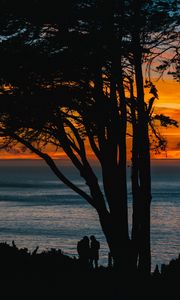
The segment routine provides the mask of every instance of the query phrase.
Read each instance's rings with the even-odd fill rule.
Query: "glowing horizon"
[[[179,90],[180,84],[172,80],[166,80],[161,80],[155,83],[158,90],[159,98],[160,99],[156,100],[154,113],[161,113],[166,115],[176,120],[180,124],[180,88]],[[162,135],[166,137],[168,142],[167,151],[165,152],[161,152],[160,154],[156,154],[152,153],[151,158],[154,159],[160,159],[164,158],[173,159],[180,159],[180,128],[170,127],[172,128],[161,128]],[[6,152],[5,150],[0,150],[0,159],[6,160],[7,159],[40,159],[38,156],[28,151],[24,153],[19,153],[21,152],[15,153],[14,151],[10,152]],[[53,159],[66,158],[66,154],[61,150],[57,152],[50,149],[49,148],[48,153]],[[87,154],[93,159],[93,154],[88,147]],[[128,147],[127,155],[129,160],[131,158],[130,147]]]

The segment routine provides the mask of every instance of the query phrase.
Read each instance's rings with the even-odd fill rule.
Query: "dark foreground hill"
[[[0,299],[6,300],[13,299],[33,300],[44,299],[54,300],[58,299],[97,300],[114,300],[143,299],[147,300],[162,299],[178,299],[178,293],[180,296],[180,284],[179,280],[180,276],[180,257],[171,261],[168,265],[162,265],[160,273],[157,268],[149,278],[144,278],[138,274],[123,274],[111,268],[101,266],[97,269],[90,269],[81,265],[78,259],[65,255],[61,250],[53,249],[39,253],[37,247],[33,252],[29,252],[27,248],[18,249],[13,241],[11,246],[6,243],[0,243]]]

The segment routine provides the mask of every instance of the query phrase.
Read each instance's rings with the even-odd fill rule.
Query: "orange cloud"
[[[151,156],[152,159],[180,159],[180,150],[174,151],[176,150],[170,150],[166,152],[163,152],[157,155],[153,154]]]

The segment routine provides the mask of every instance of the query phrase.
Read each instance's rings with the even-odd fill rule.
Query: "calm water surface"
[[[11,243],[14,239],[18,247],[26,247],[31,251],[38,245],[40,251],[52,248],[60,248],[66,253],[77,256],[76,247],[77,242],[82,236],[94,234],[99,240],[101,244],[100,257],[101,264],[107,265],[107,256],[108,250],[106,242],[98,222],[98,217],[96,213],[86,202],[60,182],[46,165],[42,161],[36,160],[11,160],[7,161],[0,161],[0,242],[5,242]],[[151,219],[152,261],[152,270],[156,264],[168,263],[170,259],[177,257],[180,251],[180,236],[179,232],[180,222],[180,160],[178,160],[152,162],[152,215]],[[76,184],[84,190],[88,191],[86,186],[76,172],[67,161],[57,161],[59,166],[64,165],[60,169]],[[131,204],[130,181],[128,182],[129,198],[129,221],[131,226]],[[102,185],[100,175],[100,170],[96,164],[94,167]],[[128,168],[129,176],[130,178],[130,168]]]

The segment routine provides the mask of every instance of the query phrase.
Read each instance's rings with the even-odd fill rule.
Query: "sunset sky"
[[[180,84],[172,80],[167,79],[162,81],[162,79],[155,83],[158,90],[159,96],[159,100],[156,100],[155,107],[156,105],[155,112],[158,113],[162,113],[178,121],[180,126]],[[151,157],[154,159],[162,158],[175,159],[180,159],[180,127],[178,128],[172,127],[174,128],[162,128],[161,131],[164,136],[167,137],[168,143],[167,151],[157,155],[157,154],[152,153]],[[0,151],[0,159],[21,159],[40,158],[35,155],[28,152],[22,153],[17,153],[13,151],[11,153],[4,151]],[[63,152],[58,152],[50,151],[49,154],[54,158],[59,158],[64,156]],[[131,154],[128,148],[128,158],[130,159]]]
[[[167,80],[162,80],[157,83],[156,84],[157,88],[159,92],[159,100],[156,101],[156,105],[155,112],[158,113],[162,113],[178,121],[180,127],[180,83],[174,82],[176,81],[169,80],[165,79]],[[152,155],[152,157],[159,158],[165,158],[165,157],[169,158],[180,159],[180,128],[173,127],[171,128],[167,128],[169,129],[163,128],[161,130],[162,134],[167,137],[168,145],[167,149],[167,153],[162,153],[159,155]]]

